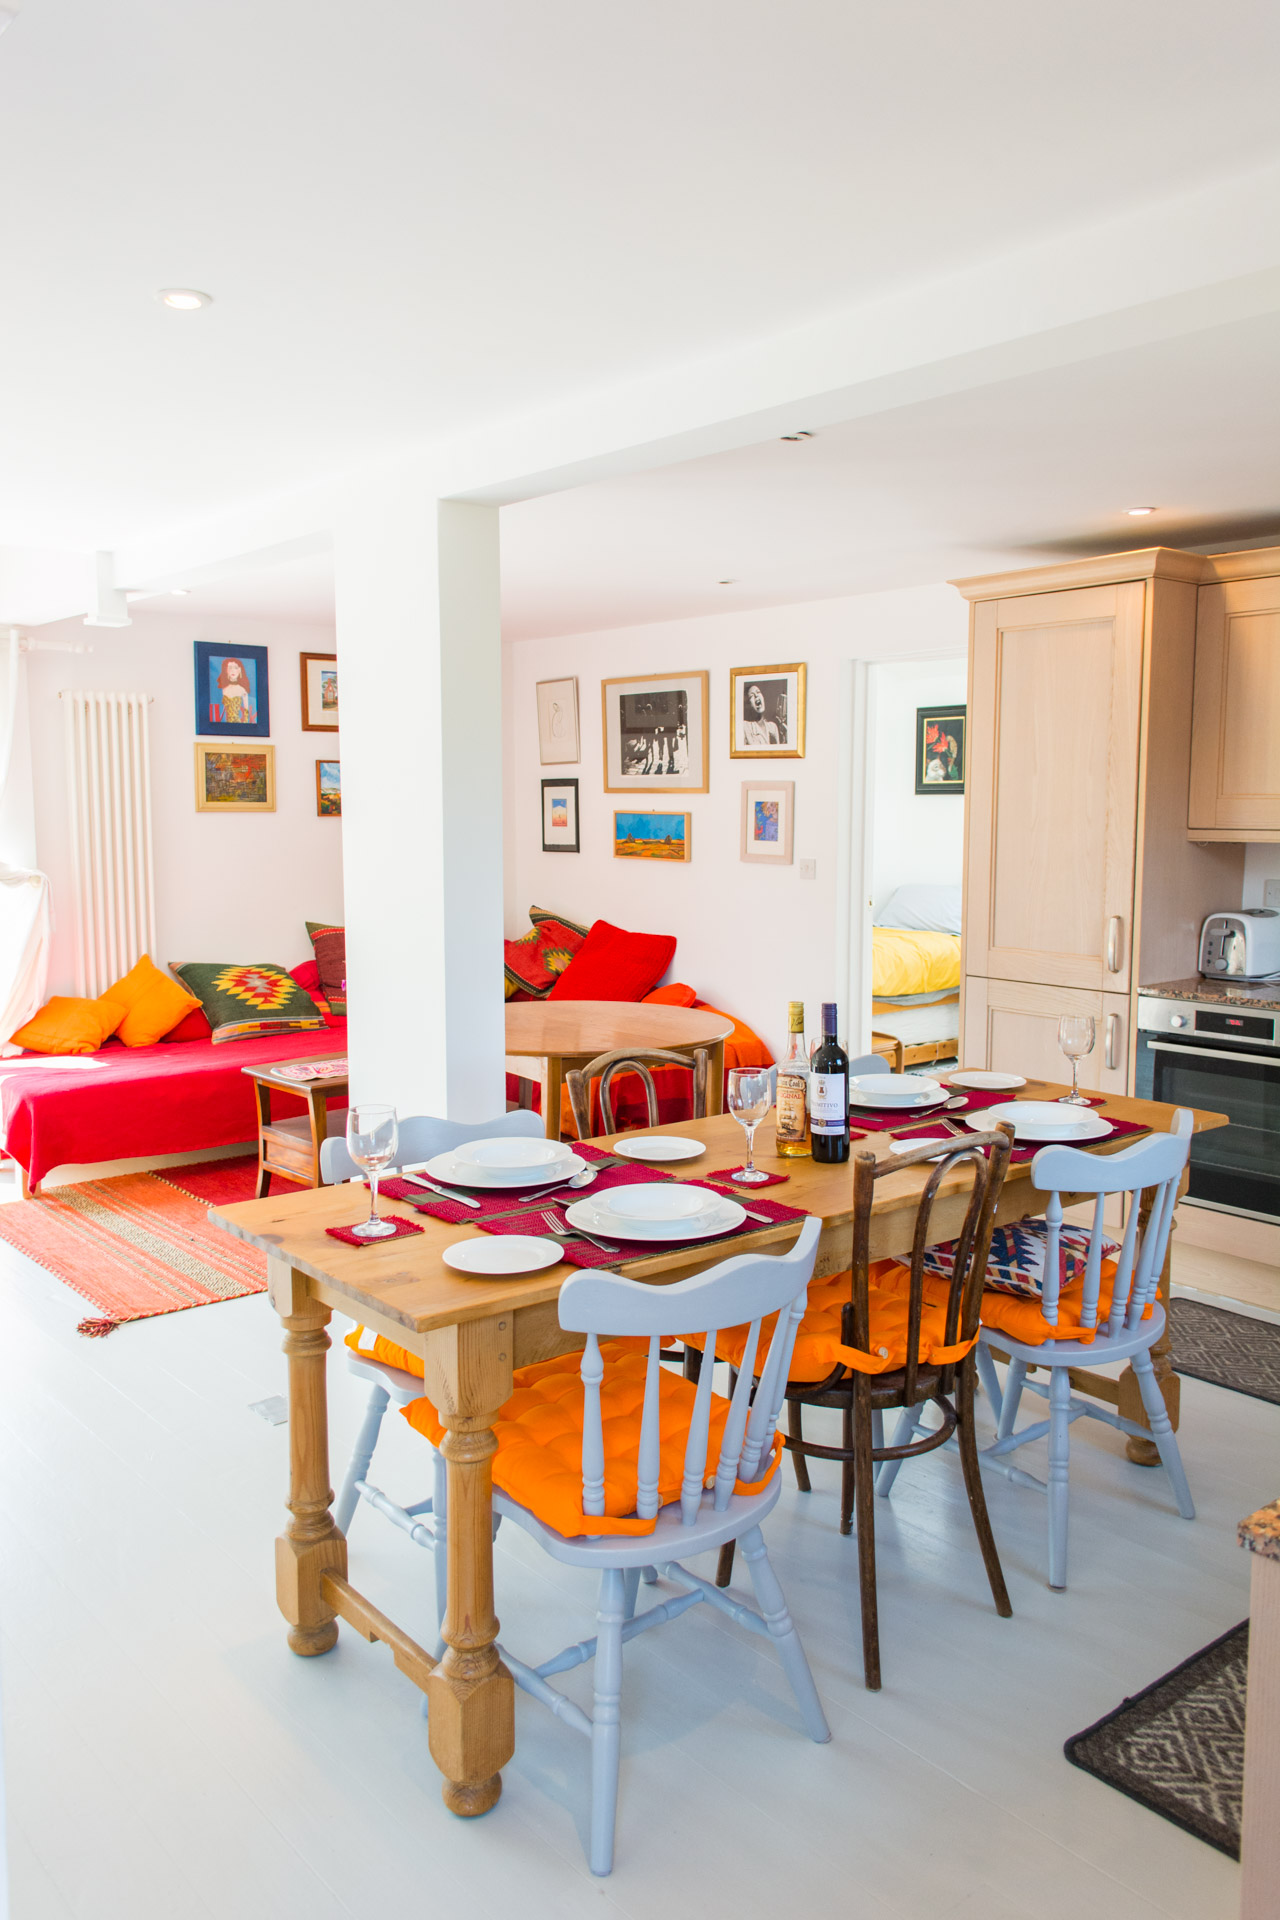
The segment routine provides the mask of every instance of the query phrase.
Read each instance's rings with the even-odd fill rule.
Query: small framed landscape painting
[[[573,764],[579,761],[578,683],[576,677],[536,682],[539,747],[541,764]]]
[[[316,772],[317,814],[322,817],[340,817],[342,812],[340,766],[339,760],[316,759]]]
[[[195,731],[197,735],[236,738],[266,738],[270,735],[268,656],[266,647],[240,647],[234,651],[212,642],[196,642],[194,648],[195,670]]]
[[[806,664],[788,664],[730,670],[730,757],[804,757],[805,743]]]
[[[336,654],[300,653],[302,731],[339,731],[338,671]]]
[[[267,745],[235,749],[197,743],[195,747],[196,807],[199,812],[263,812],[275,810],[274,747]]]
[[[541,781],[542,809],[542,850],[547,851],[580,852],[578,804],[578,779],[547,779]]]
[[[748,782],[742,784],[741,860],[778,866],[790,864],[793,859],[795,782]]]
[[[941,793],[963,795],[965,790],[967,751],[967,710],[964,704],[916,709],[915,794],[920,795]]]
[[[700,671],[686,674],[668,674],[602,681],[605,790],[611,792],[708,792],[708,672]]]
[[[614,857],[623,857],[688,862],[691,856],[691,814],[685,813],[616,811],[614,817]]]

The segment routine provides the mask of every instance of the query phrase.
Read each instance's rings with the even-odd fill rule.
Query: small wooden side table
[[[280,1077],[282,1068],[306,1065],[305,1061],[293,1060],[242,1068],[254,1083],[259,1116],[257,1198],[266,1197],[273,1175],[304,1187],[320,1187],[320,1149],[326,1137],[345,1128],[345,1110],[348,1099],[348,1078],[346,1070],[306,1081]],[[305,1114],[287,1117],[272,1116],[272,1093],[289,1095],[304,1104]],[[341,1103],[331,1112],[330,1101]]]

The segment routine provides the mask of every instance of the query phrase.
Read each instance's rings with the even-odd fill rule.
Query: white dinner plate
[[[938,1106],[948,1097],[945,1090],[908,1100],[900,1099],[881,1101],[867,1093],[851,1089],[849,1096],[851,1108],[876,1109],[884,1111],[899,1110],[905,1113],[930,1111]]]
[[[425,1172],[431,1179],[468,1189],[486,1190],[497,1189],[507,1190],[563,1184],[586,1167],[586,1163],[573,1153],[567,1151],[565,1158],[549,1166],[507,1168],[482,1166],[461,1161],[456,1153],[451,1151],[436,1156],[425,1164]]]
[[[926,1099],[942,1097],[944,1091],[939,1081],[923,1075],[886,1073],[857,1075],[850,1080],[850,1097],[862,1105],[891,1106],[920,1104]]]
[[[990,1091],[1012,1091],[1027,1085],[1026,1077],[1004,1072],[965,1069],[948,1074],[949,1085],[975,1090]]]
[[[913,1139],[895,1140],[890,1141],[890,1152],[897,1154],[905,1154],[920,1146],[932,1144],[934,1136],[924,1135]],[[963,1144],[958,1136],[940,1137],[936,1140],[941,1152],[930,1156],[931,1161],[942,1159],[947,1151]]]
[[[614,1214],[629,1223],[637,1221],[685,1221],[703,1215],[716,1197],[704,1189],[668,1182],[628,1186],[618,1186],[603,1192],[594,1199],[599,1211]]]
[[[480,1276],[499,1277],[532,1273],[560,1263],[564,1252],[556,1241],[530,1235],[495,1235],[452,1243],[441,1251],[446,1266],[463,1273]]]
[[[571,1155],[571,1148],[550,1139],[525,1136],[509,1137],[498,1136],[479,1139],[461,1145],[451,1150],[452,1156],[459,1164],[497,1171],[511,1170],[531,1172],[547,1168],[558,1170]]]
[[[659,1162],[678,1161],[697,1157],[706,1151],[704,1143],[690,1137],[669,1135],[651,1134],[617,1141],[612,1150],[616,1154],[644,1161]]]
[[[735,1230],[746,1218],[745,1210],[734,1201],[706,1193],[707,1209],[692,1217],[676,1220],[623,1218],[604,1207],[607,1194],[598,1201],[586,1200],[576,1202],[565,1208],[569,1226],[580,1228],[589,1233],[633,1241],[662,1241],[700,1239]]]
[[[1101,1118],[1091,1109],[1069,1109],[1056,1102],[1010,1101],[986,1108],[976,1113],[961,1115],[967,1125],[976,1131],[989,1130],[1000,1120],[1013,1124],[1017,1141],[1076,1145],[1105,1137],[1113,1131],[1111,1123]]]

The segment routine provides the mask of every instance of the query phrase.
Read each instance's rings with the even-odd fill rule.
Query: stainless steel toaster
[[[1268,980],[1280,975],[1280,912],[1269,908],[1249,908],[1235,911],[1215,913],[1206,917],[1201,930],[1199,957],[1199,973],[1206,978],[1229,978],[1244,982]]]

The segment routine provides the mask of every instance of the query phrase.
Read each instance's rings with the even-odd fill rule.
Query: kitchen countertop
[[[1209,980],[1197,975],[1181,979],[1141,985],[1139,994],[1212,1004],[1246,1005],[1280,1011],[1280,981],[1265,982],[1252,985],[1235,983],[1222,979]]]

